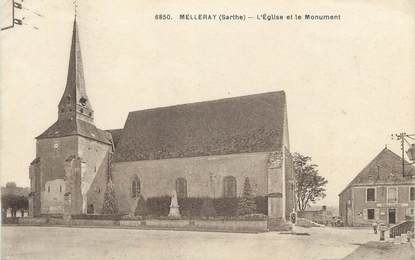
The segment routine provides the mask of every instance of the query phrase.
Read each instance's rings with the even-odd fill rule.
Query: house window
[[[375,209],[367,209],[367,216],[368,220],[374,220],[375,218]]]
[[[141,191],[141,184],[139,179],[138,176],[135,176],[132,182],[131,190],[131,194],[132,198],[137,198],[139,195]]]
[[[366,201],[369,202],[374,202],[375,200],[375,188],[367,188],[366,191]]]
[[[396,187],[389,187],[388,189],[387,196],[388,200],[386,201],[389,203],[396,203],[398,199],[398,191]]]
[[[224,178],[223,185],[224,189],[224,193],[223,193],[225,198],[233,198],[237,196],[236,191],[237,186],[235,177],[231,176],[228,176]]]
[[[415,187],[410,187],[410,201],[414,201],[415,199]]]
[[[186,198],[187,196],[187,182],[185,178],[180,178],[176,179],[176,193],[178,198]]]

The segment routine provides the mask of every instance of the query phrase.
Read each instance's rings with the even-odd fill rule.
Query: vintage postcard
[[[0,0],[0,166],[1,198],[1,259],[336,259],[415,259],[415,0],[234,1],[66,0]]]

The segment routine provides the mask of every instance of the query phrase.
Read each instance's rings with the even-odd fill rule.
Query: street
[[[369,229],[306,228],[297,228],[296,232],[310,234],[304,235],[280,234],[276,232],[253,234],[175,231],[89,228],[43,227],[15,226],[4,226],[2,230],[2,259],[126,259],[233,259],[237,258],[242,259],[342,259],[357,249],[360,245],[372,240],[378,240],[378,236],[374,235]]]

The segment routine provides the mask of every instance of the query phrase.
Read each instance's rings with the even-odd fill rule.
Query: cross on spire
[[[75,0],[73,1],[74,9],[74,14],[76,20],[77,14],[77,9],[78,5],[77,4],[77,0]]]

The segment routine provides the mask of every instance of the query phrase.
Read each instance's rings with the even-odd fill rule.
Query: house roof
[[[88,122],[82,120],[76,119],[66,119],[62,120],[58,120],[50,127],[44,132],[35,139],[55,138],[74,135],[78,135],[101,142],[111,144],[112,140],[111,134],[105,131],[99,129],[94,125]]]
[[[238,153],[272,151],[281,149],[283,142],[284,118],[286,107],[285,93],[283,91],[267,93],[195,103],[130,112],[114,155],[114,162],[149,160],[229,154]]]
[[[411,165],[407,165],[405,167],[405,176],[403,176],[402,171],[402,158],[387,148],[384,148],[356,177],[352,180],[340,194],[352,186],[363,185],[390,184],[401,184],[411,182],[415,183],[414,175],[415,177],[415,167]],[[405,161],[406,164],[409,163]]]

